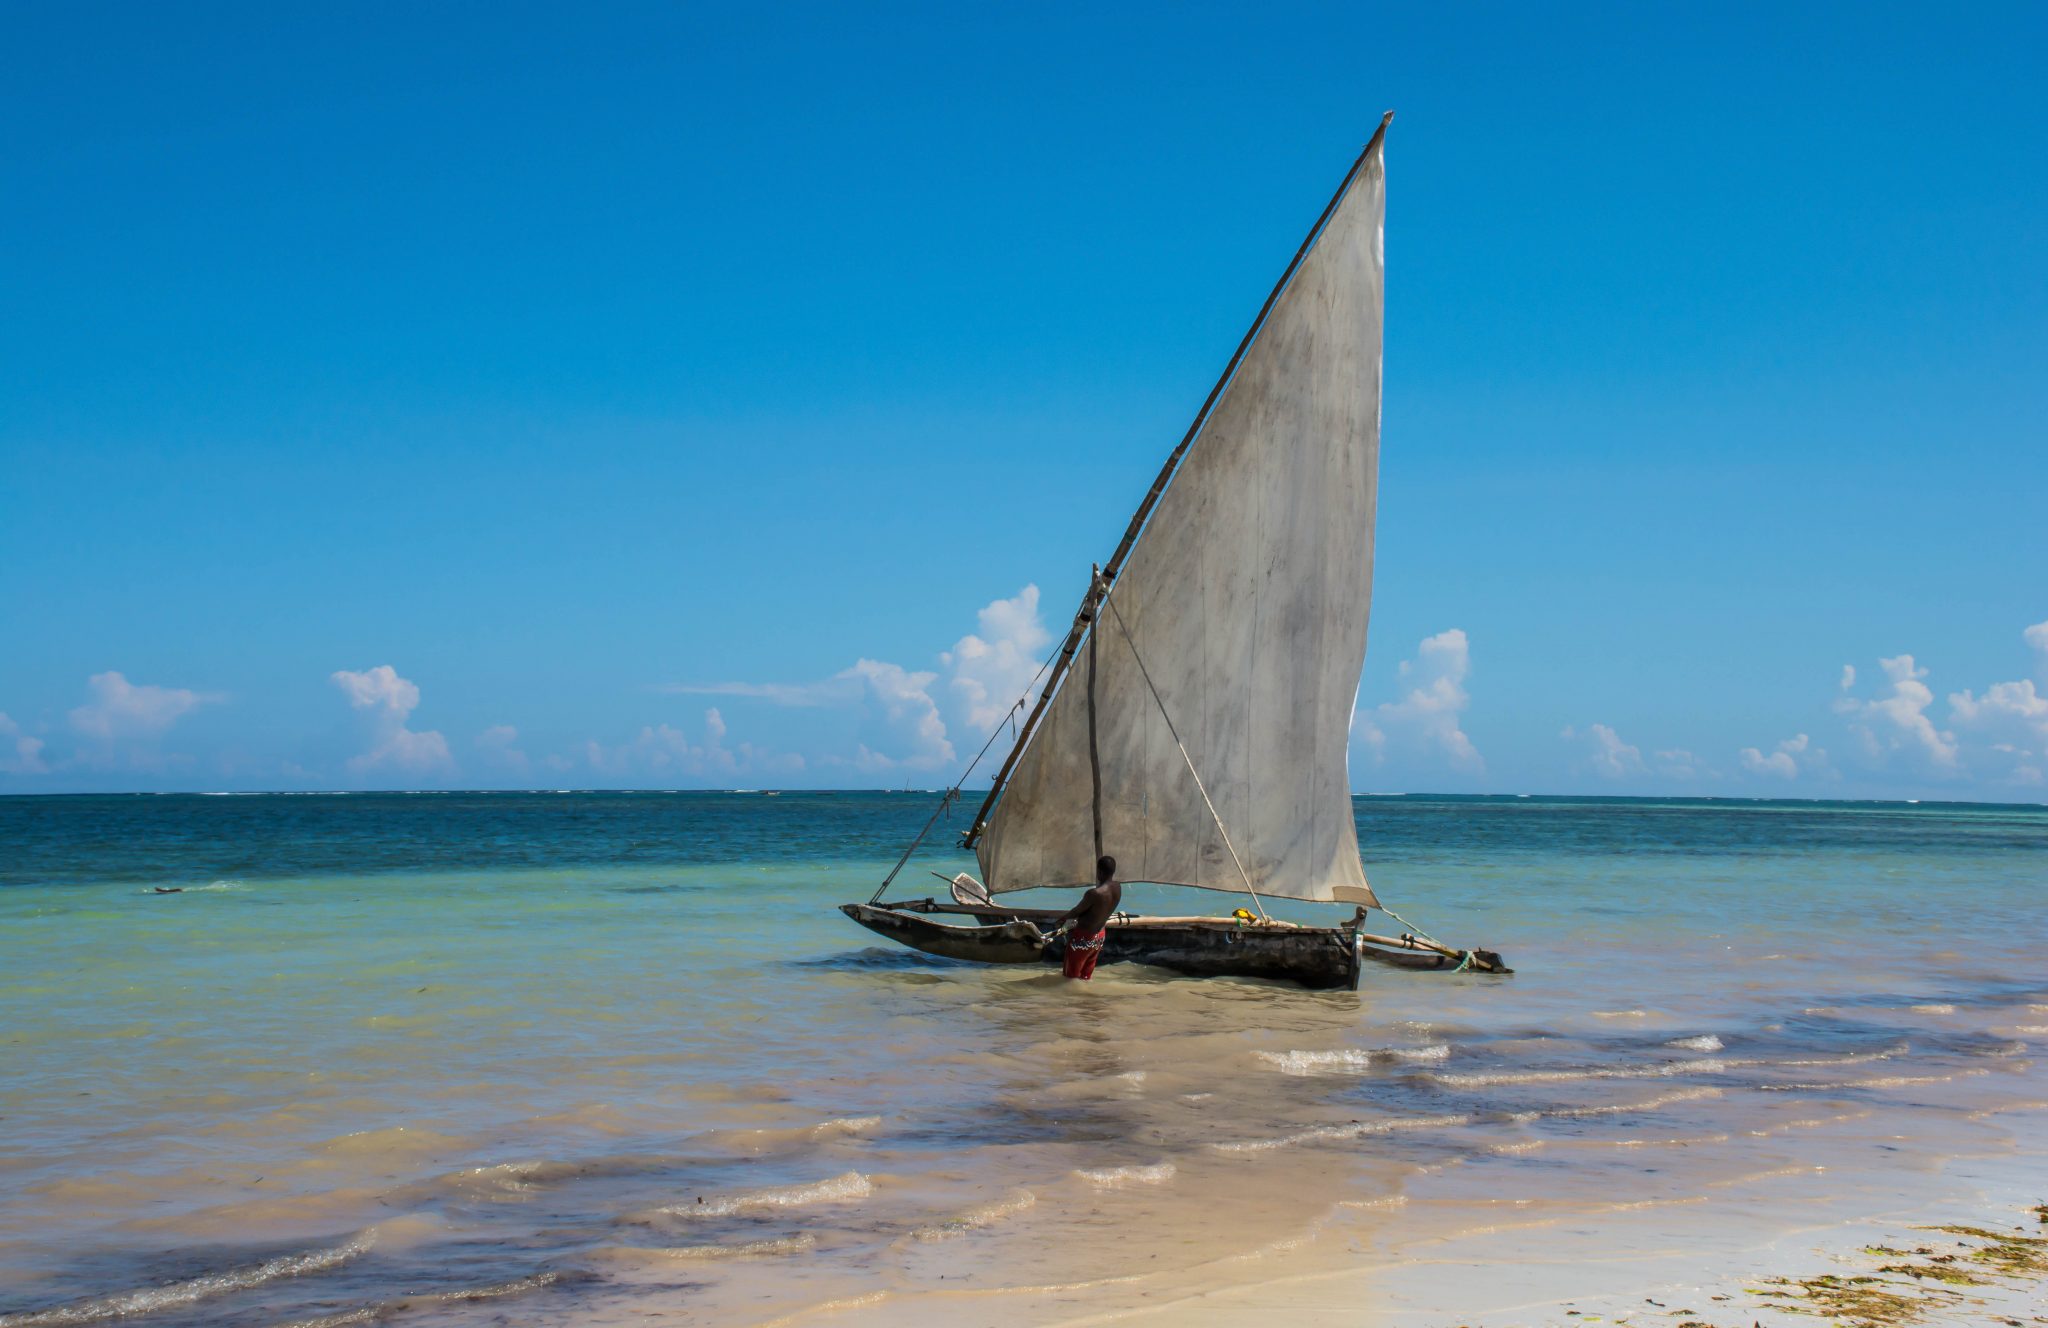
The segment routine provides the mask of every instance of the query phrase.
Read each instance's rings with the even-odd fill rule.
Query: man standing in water
[[[1055,928],[1072,924],[1067,934],[1063,971],[1066,978],[1086,980],[1091,978],[1101,955],[1106,935],[1106,923],[1116,911],[1121,902],[1121,884],[1115,880],[1116,864],[1112,856],[1099,857],[1096,866],[1097,884],[1085,892],[1080,901],[1055,924]]]

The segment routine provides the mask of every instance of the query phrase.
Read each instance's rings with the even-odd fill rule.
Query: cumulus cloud
[[[933,769],[953,765],[956,754],[930,690],[938,675],[931,672],[912,672],[892,663],[863,659],[837,677],[862,683],[865,709],[858,748],[852,762],[861,769]]]
[[[499,724],[489,727],[477,736],[476,745],[484,754],[487,764],[496,769],[524,775],[530,771],[531,761],[525,752],[518,747],[518,730],[512,725]]]
[[[1869,700],[1846,694],[1834,702],[1836,711],[1846,716],[1868,755],[1881,760],[1899,753],[1940,773],[1952,773],[1958,769],[1959,750],[1953,732],[1937,729],[1926,712],[1934,697],[1924,680],[1928,671],[1916,665],[1913,655],[1903,654],[1878,661],[1889,687],[1882,695]]]
[[[1587,753],[1588,762],[1595,773],[1610,779],[1620,779],[1647,774],[1647,767],[1637,746],[1624,742],[1613,728],[1604,724],[1590,724],[1583,732],[1569,726],[1562,731],[1561,737],[1582,747]]]
[[[1689,780],[1701,777],[1707,773],[1696,755],[1688,749],[1669,749],[1657,751],[1655,757],[1657,772],[1665,777],[1678,780]]]
[[[361,672],[342,670],[334,672],[329,680],[343,692],[352,707],[363,714],[369,727],[369,748],[346,762],[348,770],[359,773],[381,770],[418,774],[452,771],[454,763],[447,741],[439,731],[411,731],[407,722],[421,701],[418,687],[386,664]]]
[[[858,698],[860,690],[858,684],[843,674],[820,682],[803,684],[733,682],[701,684],[664,684],[654,689],[668,694],[722,696],[765,700],[777,705],[793,707],[816,707],[842,705]]]
[[[30,775],[47,773],[49,768],[41,756],[45,744],[43,740],[23,732],[18,724],[4,712],[0,712],[0,773]]]
[[[990,602],[977,613],[977,628],[938,656],[937,670],[911,669],[889,661],[865,658],[825,679],[800,683],[723,682],[671,684],[658,689],[670,693],[741,697],[788,707],[822,707],[859,712],[858,730],[853,751],[822,754],[817,760],[867,771],[935,771],[953,766],[959,757],[951,735],[956,727],[975,736],[975,746],[1005,718],[1034,675],[1052,636],[1040,616],[1040,592],[1029,584],[1015,595]]]
[[[150,738],[160,735],[186,713],[221,698],[186,689],[131,684],[120,671],[109,671],[90,676],[87,686],[93,698],[88,704],[73,709],[68,716],[74,729],[87,736],[100,739]]]
[[[1953,728],[1985,741],[1994,762],[2005,765],[2007,777],[2019,783],[2037,785],[2044,782],[2044,766],[2048,766],[2048,699],[2031,678],[1990,684],[1981,697],[1969,689],[1947,696]],[[2035,673],[2048,681],[2048,621],[2024,629],[2022,639],[2036,653]]]
[[[1354,726],[1378,757],[1383,757],[1390,742],[1403,743],[1423,751],[1441,755],[1454,769],[1475,773],[1484,772],[1486,762],[1461,727],[1461,715],[1470,701],[1464,683],[1470,672],[1470,648],[1465,631],[1454,628],[1422,640],[1415,659],[1401,663],[1398,676],[1406,689],[1399,700],[1384,703],[1355,717]]]
[[[1756,747],[1741,748],[1739,758],[1742,768],[1750,773],[1790,780],[1802,773],[1822,773],[1828,770],[1827,755],[1824,750],[1813,746],[1808,735],[1803,733],[1781,742],[1768,754]]]
[[[700,739],[666,723],[643,727],[631,741],[611,747],[592,739],[584,743],[580,756],[584,764],[596,774],[615,779],[656,778],[677,781],[747,775],[796,773],[807,765],[801,755],[772,753],[747,743],[730,744],[728,724],[718,707],[703,711],[704,734]],[[554,755],[542,763],[555,770],[568,770],[577,763],[574,757]]]
[[[993,731],[1012,711],[1033,678],[1053,638],[1039,612],[1040,591],[1036,584],[1028,584],[1016,596],[995,600],[978,612],[978,632],[963,636],[950,651],[940,655],[940,662],[950,675],[947,687],[969,732],[983,734]]]

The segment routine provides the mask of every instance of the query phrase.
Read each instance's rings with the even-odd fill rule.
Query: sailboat
[[[882,900],[918,845],[960,794],[961,779],[868,902],[841,906],[862,927],[928,954],[998,964],[1059,964],[1066,940],[1052,929],[1063,911],[1007,904],[1013,891],[1092,886],[1097,858],[1113,854],[1122,879],[1237,893],[1252,905],[1224,916],[1114,916],[1099,961],[1148,963],[1187,975],[1253,977],[1356,990],[1365,964],[1507,973],[1497,952],[1451,948],[1405,924],[1394,934],[1368,930],[1372,909],[1383,909],[1362,869],[1347,768],[1349,733],[1366,647],[1377,501],[1383,296],[1384,139],[1391,112],[1383,118],[1281,276],[1106,562],[1097,566],[1067,635],[1041,670],[1044,684],[963,837],[982,873],[953,877],[945,898]],[[1319,927],[1271,918],[1264,901],[1275,898],[1352,907],[1350,919]]]

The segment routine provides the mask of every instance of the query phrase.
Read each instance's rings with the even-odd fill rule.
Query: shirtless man
[[[1072,923],[1067,935],[1063,971],[1066,978],[1086,980],[1091,978],[1101,954],[1106,934],[1106,923],[1116,911],[1121,902],[1121,884],[1115,880],[1116,864],[1114,858],[1106,855],[1099,858],[1096,865],[1097,884],[1085,892],[1080,901],[1055,923],[1055,929]]]

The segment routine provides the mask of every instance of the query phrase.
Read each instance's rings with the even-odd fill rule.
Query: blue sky
[[[2048,204],[2040,6],[1175,7],[413,7],[18,7],[0,18],[0,177],[0,790],[497,786],[939,785],[979,742],[975,720],[1072,606],[1302,232],[1384,108],[1390,108],[1386,390],[1378,582],[1352,765],[1358,789],[2048,799],[2048,619]]]

